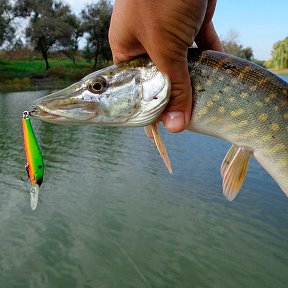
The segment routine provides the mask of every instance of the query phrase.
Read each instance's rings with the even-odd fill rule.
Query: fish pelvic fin
[[[222,162],[221,166],[220,171],[222,178],[223,178],[229,166],[233,159],[239,148],[240,147],[234,144],[233,144],[228,151]]]
[[[227,200],[232,201],[237,195],[240,190],[245,178],[251,153],[248,149],[243,148],[236,145],[232,145],[225,157],[221,166],[221,174],[223,178],[222,186],[223,188],[223,193]]]
[[[152,143],[155,144],[155,143],[152,131],[152,125],[147,125],[149,126],[145,126],[144,129],[147,136]]]
[[[171,163],[169,158],[168,153],[164,144],[160,136],[158,129],[158,123],[155,122],[155,123],[149,125],[144,128],[147,136],[156,146],[167,168],[170,174],[173,174]]]

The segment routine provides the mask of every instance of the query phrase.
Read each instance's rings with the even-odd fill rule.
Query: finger
[[[180,132],[184,130],[190,122],[192,105],[192,92],[190,76],[188,70],[188,65],[187,60],[182,64],[179,63],[179,66],[175,67],[175,71],[178,71],[177,76],[174,72],[170,77],[171,81],[171,89],[170,100],[162,115],[163,123],[166,129],[171,132]]]
[[[126,17],[127,10],[130,11],[128,6],[129,2],[120,0],[115,2],[111,18],[108,36],[113,58],[113,62],[116,64],[122,62],[127,61],[134,58],[139,55],[146,53],[144,48],[139,41],[135,33],[131,28],[130,17]]]
[[[115,30],[111,29],[109,31],[109,41],[113,59],[113,62],[116,64],[123,62],[128,61],[138,56],[146,53],[146,52],[143,46],[135,39],[135,41],[129,48],[126,44],[124,45],[116,40],[117,36],[115,36]]]
[[[113,50],[111,46],[113,61],[114,64],[119,64],[119,63],[128,61],[135,58],[136,57],[143,54],[146,54],[146,52],[144,48],[142,47],[138,47],[137,50],[135,45],[134,48],[128,50],[118,49],[114,48]]]
[[[212,21],[211,21],[204,26],[203,25],[195,39],[195,41],[198,47],[202,49],[207,49],[219,51],[224,52],[221,42],[216,32]]]
[[[169,49],[165,50],[154,46],[152,50],[148,47],[147,51],[152,60],[158,68],[170,78],[171,84],[170,100],[162,115],[162,120],[166,129],[171,132],[179,132],[183,131],[190,121],[192,101],[192,91],[190,77],[188,70],[187,55],[187,49],[181,48]]]

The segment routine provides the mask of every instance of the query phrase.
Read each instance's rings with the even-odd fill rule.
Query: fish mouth
[[[66,120],[68,120],[68,118],[64,117],[64,116],[49,112],[45,108],[40,106],[41,105],[34,105],[34,104],[28,109],[29,117],[30,115],[33,119],[34,118],[48,122],[55,123],[55,120],[57,123],[62,120],[63,122]]]
[[[53,113],[49,113],[49,112],[45,110],[46,109],[38,105],[34,105],[34,104],[30,106],[28,110],[29,115],[35,118],[58,118],[62,116]]]
[[[49,122],[56,124],[82,124],[81,122],[89,121],[92,117],[93,119],[98,110],[99,113],[99,106],[97,102],[90,101],[92,102],[83,101],[80,97],[84,87],[81,87],[81,81],[68,87],[63,90],[58,91],[38,99],[33,102],[28,111],[30,116],[37,119],[44,121]]]

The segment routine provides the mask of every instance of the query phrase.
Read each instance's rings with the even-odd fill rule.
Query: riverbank
[[[65,59],[52,59],[48,61],[51,67],[49,70],[45,70],[44,65],[44,61],[41,59],[33,59],[9,60],[0,58],[0,91],[16,91],[29,90],[52,89],[60,89],[78,81],[89,73],[93,72],[92,68],[92,64],[84,60],[80,60],[74,65],[71,60]],[[103,67],[103,65],[99,65],[97,70]]]
[[[78,81],[89,73],[93,72],[92,68],[92,64],[83,59],[79,59],[75,65],[71,60],[64,58],[50,59],[49,63],[51,67],[49,70],[45,70],[44,61],[41,59],[31,59],[9,60],[0,57],[0,91],[24,91],[31,90],[54,89],[61,89],[70,85]],[[272,69],[269,71],[280,75],[284,74],[288,75],[288,69]],[[95,70],[102,69],[105,65],[99,65]]]

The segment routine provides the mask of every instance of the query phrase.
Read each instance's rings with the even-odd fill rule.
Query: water
[[[282,75],[278,75],[287,82],[288,82],[288,74],[284,74]]]
[[[0,229],[0,287],[86,287],[116,288],[123,287],[155,287],[159,288],[192,287],[269,287],[286,288],[288,279],[288,200],[268,174],[252,159],[245,183],[239,196],[231,203],[225,200],[221,191],[220,164],[230,145],[220,140],[187,132],[177,135],[169,134],[162,130],[164,140],[167,145],[175,175],[169,175],[156,150],[144,135],[143,129],[127,129],[92,127],[64,127],[33,120],[33,125],[43,151],[46,167],[44,181],[40,191],[41,201],[36,211],[30,211],[29,184],[20,180],[20,176],[25,176],[25,158],[22,146],[21,113],[35,99],[49,92],[33,92],[0,94],[0,108],[1,114],[0,137]]]

